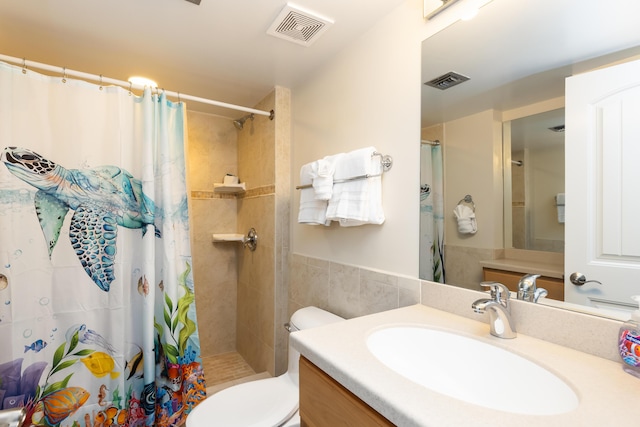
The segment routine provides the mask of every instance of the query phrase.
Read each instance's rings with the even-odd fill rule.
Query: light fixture
[[[469,20],[476,16],[480,8],[493,0],[465,0],[462,5],[455,8],[456,12],[454,17],[454,22],[458,19]],[[424,15],[425,19],[430,20],[443,12],[453,5],[460,2],[462,0],[424,0]]]
[[[440,14],[451,6],[459,1],[460,0],[440,0],[442,4],[439,7],[424,16],[428,20],[429,20]]]
[[[154,81],[148,78],[139,76],[131,76],[133,77],[129,77],[128,81],[132,84],[137,85],[144,87],[148,86],[149,87],[153,88],[157,88],[158,84]]]

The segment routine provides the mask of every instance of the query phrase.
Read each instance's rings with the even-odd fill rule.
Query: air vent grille
[[[308,46],[315,42],[320,35],[327,30],[333,21],[292,6],[287,4],[268,30],[267,34],[287,40],[301,45]]]
[[[439,89],[444,90],[453,87],[470,79],[468,77],[452,71],[447,73],[424,83],[425,85]]]

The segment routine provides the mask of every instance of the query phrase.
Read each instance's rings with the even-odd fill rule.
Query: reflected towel
[[[456,217],[458,225],[458,231],[463,234],[475,234],[477,231],[477,225],[474,211],[470,207],[460,204],[456,206],[453,212]]]
[[[382,224],[385,219],[382,207],[381,182],[382,165],[378,156],[371,157],[376,150],[373,146],[343,154],[336,162],[333,193],[327,208],[327,220],[339,221],[341,226],[357,226],[365,224]],[[337,181],[364,175],[378,175],[369,178],[365,178],[338,183]]]
[[[565,221],[565,194],[563,193],[558,193],[555,198],[556,198],[557,216],[559,224],[560,223],[564,223]]]
[[[299,223],[314,225],[329,225],[330,223],[326,218],[326,211],[328,202],[325,200],[317,200],[315,197],[315,191],[313,187],[301,189],[300,196],[300,202],[298,218]],[[300,172],[300,185],[311,185],[316,172],[317,165],[316,161],[302,166]]]

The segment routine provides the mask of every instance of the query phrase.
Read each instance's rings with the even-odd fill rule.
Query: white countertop
[[[515,339],[507,340],[491,336],[487,324],[421,305],[414,305],[345,321],[321,327],[294,332],[290,336],[291,344],[304,356],[396,425],[403,427],[418,426],[495,426],[596,427],[615,425],[633,425],[634,413],[640,399],[640,380],[624,372],[618,363],[520,334]],[[414,325],[433,326],[476,338],[507,349],[539,364],[567,382],[576,392],[580,401],[578,408],[563,414],[546,416],[517,414],[488,409],[458,400],[427,389],[397,374],[377,360],[367,349],[366,338],[373,330],[394,325]],[[499,368],[488,361],[486,371],[478,373],[478,381],[490,381],[492,375],[499,375]],[[535,406],[535,395],[527,395],[522,398],[527,399]]]

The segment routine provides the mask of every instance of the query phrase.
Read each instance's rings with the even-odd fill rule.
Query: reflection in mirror
[[[584,309],[564,302],[565,287],[571,285],[564,271],[562,207],[562,196],[571,178],[561,170],[560,141],[556,152],[537,154],[532,147],[523,146],[520,152],[511,153],[511,145],[517,146],[520,125],[527,123],[525,117],[545,113],[542,117],[564,107],[564,84],[566,77],[624,61],[640,54],[640,35],[634,17],[640,14],[640,2],[611,2],[604,10],[593,0],[518,2],[494,0],[483,8],[474,20],[457,23],[426,39],[422,46],[422,83],[451,72],[467,76],[469,80],[445,90],[422,85],[421,139],[440,140],[443,154],[444,184],[443,206],[444,226],[444,262],[447,284],[477,289],[489,270],[510,276],[499,278],[503,282],[512,281],[511,290],[526,273],[542,274],[538,284],[549,290],[549,296],[539,302],[574,309]],[[472,195],[476,207],[477,233],[463,235],[457,231],[453,211],[457,202],[467,194]],[[510,177],[512,173],[522,173],[522,200],[515,199]],[[544,192],[530,187],[536,174],[548,179]],[[503,154],[503,123],[506,133],[512,133]],[[420,258],[432,256],[421,242]],[[521,222],[519,227],[513,228],[512,217]],[[559,118],[547,128],[565,123]],[[511,160],[523,162],[521,167],[516,166]]]
[[[504,172],[505,185],[505,206],[512,206],[511,222],[505,220],[505,247],[521,249],[564,253],[564,184],[565,176],[564,161],[564,108],[532,115],[505,122],[503,131],[505,160],[509,162]],[[506,191],[510,186],[511,192]]]

